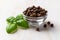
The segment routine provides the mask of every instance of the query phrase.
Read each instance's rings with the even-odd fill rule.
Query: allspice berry
[[[47,24],[50,25],[50,21],[48,21]]]
[[[54,24],[49,25],[52,27],[54,27]]]
[[[43,27],[46,28],[47,26],[47,24],[44,24]]]
[[[32,13],[30,16],[31,17],[33,17]]]
[[[40,29],[38,28],[36,28],[36,31],[40,31]]]
[[[37,8],[39,11],[40,7],[40,6],[38,6]]]

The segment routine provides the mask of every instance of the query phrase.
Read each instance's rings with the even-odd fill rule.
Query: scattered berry
[[[36,28],[36,31],[40,31],[39,28]]]
[[[47,26],[46,24],[43,25],[45,29]]]
[[[50,25],[50,21],[48,21],[47,24]]]
[[[52,24],[49,26],[54,27],[54,25]]]

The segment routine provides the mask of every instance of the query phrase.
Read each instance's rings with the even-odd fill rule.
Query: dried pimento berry
[[[40,29],[38,28],[36,28],[36,31],[40,31]]]
[[[48,21],[47,24],[50,25],[50,21]]]
[[[49,25],[52,27],[54,27],[54,24]]]
[[[44,26],[45,29],[47,26],[47,24],[42,25]]]

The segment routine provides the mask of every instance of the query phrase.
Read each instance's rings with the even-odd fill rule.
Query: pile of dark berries
[[[49,26],[50,27],[54,27],[54,24],[49,21],[47,22],[42,26],[45,28],[47,28]],[[40,31],[40,30],[39,26],[37,29],[36,27],[36,31]]]
[[[54,24],[49,21],[43,25],[44,28],[48,27],[46,26],[54,27]]]
[[[32,17],[38,17],[45,16],[47,12],[48,11],[44,9],[39,6],[38,7],[32,6],[33,7],[28,7],[24,12],[23,11],[24,15]]]

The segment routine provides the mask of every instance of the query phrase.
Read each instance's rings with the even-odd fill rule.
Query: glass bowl
[[[44,23],[47,17],[47,13],[46,15],[39,17],[32,17],[24,15],[24,16],[26,19],[29,25],[29,27],[34,27],[32,26],[36,27],[40,27],[41,24]]]

